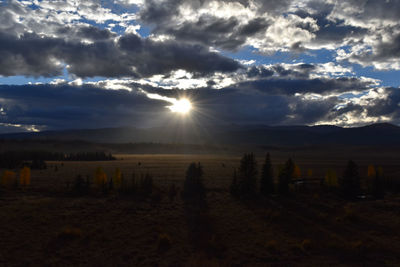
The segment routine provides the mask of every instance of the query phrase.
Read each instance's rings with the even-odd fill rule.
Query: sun
[[[173,105],[169,106],[168,108],[173,112],[178,113],[183,115],[187,114],[191,111],[192,107],[192,104],[188,99],[184,98],[182,99],[181,99],[173,101]]]

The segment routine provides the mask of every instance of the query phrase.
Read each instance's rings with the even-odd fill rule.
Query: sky
[[[400,0],[350,0],[346,1],[326,0],[130,0],[36,0],[30,1],[0,0],[0,133],[85,128],[128,127],[157,127],[173,121],[202,124],[318,125],[325,124],[352,127],[384,122],[400,125]],[[175,106],[183,98],[191,102],[192,110],[185,114],[177,112]]]

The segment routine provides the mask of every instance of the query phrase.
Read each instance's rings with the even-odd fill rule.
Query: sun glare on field
[[[185,115],[186,114],[188,114],[192,108],[192,106],[191,102],[187,99],[183,98],[184,99],[181,99],[173,101],[173,105],[169,106],[168,108],[173,112]]]

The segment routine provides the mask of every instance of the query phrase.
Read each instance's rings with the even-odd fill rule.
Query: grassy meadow
[[[2,233],[0,240],[0,265],[7,266],[398,266],[400,262],[400,228],[400,195],[390,192],[381,200],[368,199],[348,202],[335,194],[321,189],[317,183],[301,190],[293,190],[289,196],[272,195],[266,198],[241,201],[232,197],[229,192],[233,170],[239,166],[241,154],[112,154],[118,159],[111,161],[48,161],[45,170],[32,170],[30,185],[24,188],[2,188],[0,192],[0,227]],[[316,179],[323,178],[327,170],[334,169],[340,176],[346,164],[342,152],[346,154],[358,163],[360,176],[366,177],[368,164],[382,165],[386,176],[397,177],[400,161],[394,150],[383,153],[362,148],[349,151],[322,149],[318,151],[310,148],[300,150],[282,149],[270,151],[275,174],[288,157],[292,157],[301,170],[302,176]],[[97,167],[102,167],[108,177],[112,177],[117,167],[125,179],[130,179],[133,173],[137,179],[146,174],[152,174],[154,187],[152,195],[142,199],[131,198],[113,191],[103,194],[97,192],[92,183],[90,194],[79,196],[68,194],[76,176],[88,177],[92,182]],[[192,162],[200,162],[203,167],[207,208],[198,218],[190,211],[180,195],[188,165]],[[178,190],[174,198],[169,197],[169,189],[173,183]],[[264,159],[264,153],[257,153],[257,160],[259,169]]]

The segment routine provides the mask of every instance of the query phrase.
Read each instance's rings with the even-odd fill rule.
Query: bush
[[[58,235],[58,238],[64,240],[71,240],[79,238],[82,236],[82,232],[81,229],[74,227],[67,226],[60,231]]]
[[[266,248],[271,251],[277,251],[278,247],[277,241],[275,240],[269,240],[266,244]]]
[[[15,172],[9,170],[5,170],[1,179],[1,184],[2,186],[10,188],[11,187],[17,187],[18,183]]]
[[[144,198],[149,197],[151,194],[153,190],[153,177],[149,174],[147,173],[146,175],[142,176],[139,182],[137,190],[140,196]]]
[[[384,186],[383,171],[381,167],[380,166],[377,170],[373,165],[369,165],[371,166],[368,166],[368,174],[367,172],[368,178],[368,190],[371,195],[376,199],[380,199],[384,198],[385,192]]]
[[[168,191],[168,195],[169,199],[171,202],[174,201],[174,200],[176,196],[178,191],[175,185],[176,184],[171,184],[169,187]]]
[[[306,252],[311,249],[312,245],[312,243],[310,239],[305,239],[301,242],[300,247],[303,252]]]
[[[171,245],[171,239],[169,235],[167,234],[160,234],[158,238],[158,246],[157,248],[160,253],[164,252],[170,249]]]
[[[235,169],[233,174],[232,181],[230,187],[230,192],[232,196],[237,197],[239,196],[239,186],[237,176],[236,169]]]
[[[79,196],[86,195],[89,193],[90,187],[90,182],[88,176],[85,181],[81,175],[78,175],[75,179],[72,188],[72,193],[75,195]]]
[[[341,179],[339,180],[339,184],[340,190],[343,196],[348,199],[354,199],[357,197],[361,190],[360,189],[360,180],[358,172],[358,167],[354,162],[350,160],[348,163],[346,168]]]
[[[47,165],[43,159],[34,159],[31,164],[31,169],[36,169],[40,170],[47,169]]]

